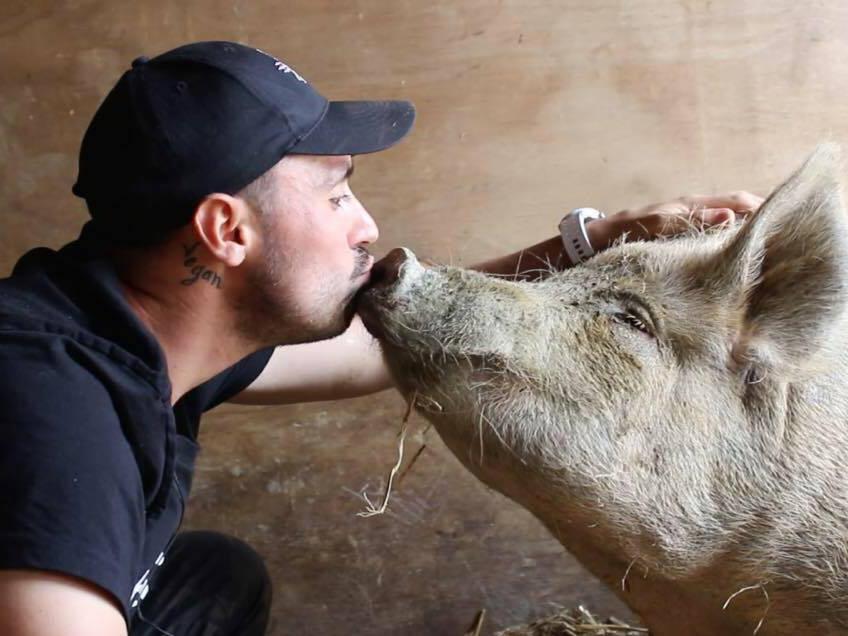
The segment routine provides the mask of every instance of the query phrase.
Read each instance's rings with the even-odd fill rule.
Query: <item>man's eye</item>
[[[330,201],[334,206],[339,207],[342,203],[344,201],[352,197],[350,194],[345,194],[337,197],[329,198]]]

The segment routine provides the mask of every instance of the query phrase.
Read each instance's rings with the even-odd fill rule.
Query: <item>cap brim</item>
[[[327,111],[322,119],[309,134],[287,152],[294,154],[329,155],[356,155],[376,152],[390,147],[397,143],[411,130],[415,117],[415,107],[408,101],[336,101],[329,103]]]

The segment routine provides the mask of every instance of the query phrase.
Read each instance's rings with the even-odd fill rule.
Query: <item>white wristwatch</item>
[[[586,225],[591,221],[606,217],[603,213],[594,208],[582,207],[573,210],[563,218],[559,225],[560,232],[566,254],[574,265],[578,264],[592,257],[596,253],[590,243],[586,229]]]

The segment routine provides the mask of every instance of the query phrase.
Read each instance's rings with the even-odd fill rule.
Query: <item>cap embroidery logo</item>
[[[307,81],[295,71],[290,67],[281,61],[277,60],[275,63],[275,67],[284,73],[290,73],[294,75],[300,82],[307,83]]]
[[[309,83],[293,69],[272,55],[260,49],[256,48],[255,50],[260,53],[269,57],[274,60],[274,66],[281,72],[285,74],[293,74],[296,79],[303,83]]]

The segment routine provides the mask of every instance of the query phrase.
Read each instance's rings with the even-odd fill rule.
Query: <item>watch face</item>
[[[584,207],[575,209],[574,212],[579,214],[587,221],[594,220],[600,218],[604,218],[604,214],[598,210],[594,208],[588,207]]]

